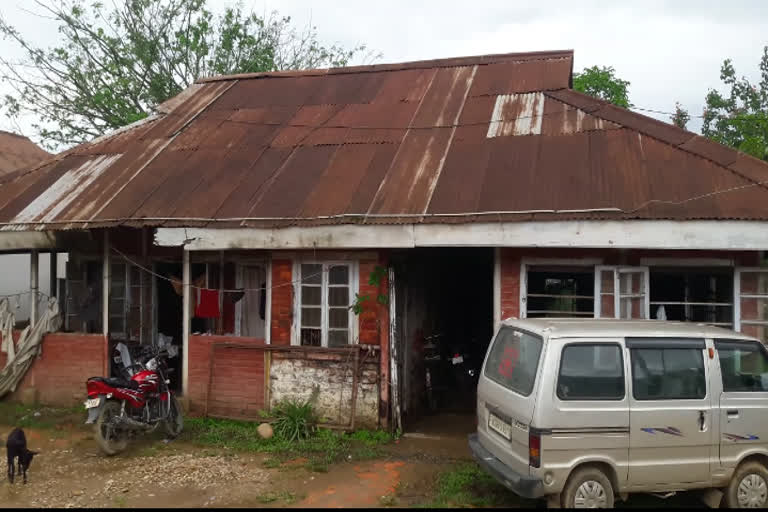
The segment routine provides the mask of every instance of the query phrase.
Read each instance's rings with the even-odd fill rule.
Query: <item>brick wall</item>
[[[291,328],[293,312],[293,288],[291,284],[292,278],[292,260],[273,259],[272,264],[272,282],[271,327],[271,338],[270,342],[272,345],[285,346],[290,345]]]
[[[71,406],[85,399],[85,382],[88,377],[105,375],[107,364],[106,341],[103,335],[72,333],[52,333],[45,336],[43,340],[41,357],[36,358],[14,393],[5,399],[19,401],[24,390],[34,390],[37,402],[53,406]],[[0,366],[5,366],[6,354],[0,352]]]
[[[501,320],[512,317],[519,318],[520,314],[520,279],[521,257],[517,251],[505,249],[502,249],[500,255],[500,286],[501,316]]]
[[[264,347],[264,340],[252,338],[217,336],[189,336],[189,388],[188,395],[190,410],[193,414],[204,414],[209,381],[211,386],[208,408],[209,415],[245,418],[255,418],[260,409],[264,408],[264,350],[248,348],[232,348],[216,347],[214,351],[213,364],[211,364],[211,343],[235,343],[258,347]]]
[[[363,302],[363,310],[359,316],[359,342],[365,344],[379,345],[380,341],[380,329],[386,331],[388,328],[388,320],[386,319],[387,307],[382,305],[377,302],[377,298],[379,294],[388,295],[388,281],[386,273],[378,286],[369,284],[369,280],[371,275],[378,266],[385,266],[376,260],[366,260],[359,263],[359,296],[369,296],[367,301]]]

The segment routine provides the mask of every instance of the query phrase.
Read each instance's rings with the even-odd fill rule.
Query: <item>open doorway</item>
[[[172,337],[172,343],[180,348],[177,356],[168,360],[169,368],[173,369],[169,376],[171,388],[180,393],[182,389],[183,340],[183,301],[182,290],[174,286],[170,279],[179,279],[182,274],[182,263],[170,262],[155,262],[155,273],[166,278],[155,278],[156,294],[156,326],[155,341],[161,334],[168,337]],[[206,319],[193,318],[191,314],[191,333],[204,330]],[[205,264],[193,264],[191,267],[192,281],[205,273]]]
[[[395,270],[395,322],[399,378],[398,391],[401,414],[405,428],[424,427],[425,421],[439,430],[466,420],[468,430],[474,427],[477,377],[493,333],[493,250],[489,248],[431,248],[405,251],[393,254],[392,259]],[[444,422],[444,415],[459,416]]]

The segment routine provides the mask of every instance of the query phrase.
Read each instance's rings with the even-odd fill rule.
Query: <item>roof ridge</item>
[[[561,50],[491,54],[410,61],[367,65],[299,70],[246,73],[199,78],[195,83],[207,83],[221,81],[264,78],[282,78],[306,76],[321,76],[337,74],[346,74],[391,71],[426,68],[463,66],[481,64],[490,64],[501,61],[513,62],[518,61],[554,60],[568,58],[573,59],[574,50]]]

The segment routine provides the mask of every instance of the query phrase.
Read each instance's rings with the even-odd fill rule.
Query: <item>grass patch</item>
[[[279,458],[273,457],[272,457],[265,459],[262,463],[265,468],[273,469],[281,466],[282,462]]]
[[[38,405],[26,405],[17,403],[2,401],[0,404],[0,422],[20,428],[53,429],[68,426],[72,426],[84,421],[85,417],[84,409],[82,405],[63,408],[57,408]]]
[[[397,501],[396,496],[392,495],[393,494],[389,494],[387,495],[381,496],[379,500],[381,505],[384,507],[391,507],[396,505]]]
[[[392,441],[393,437],[385,431],[358,431],[351,433],[343,433],[325,429],[319,429],[309,438],[293,440],[278,437],[277,435],[270,439],[262,439],[257,431],[258,424],[254,422],[205,418],[186,418],[183,439],[202,446],[229,449],[241,452],[256,452],[272,454],[274,456],[263,463],[276,467],[283,461],[303,457],[309,460],[305,467],[311,471],[326,472],[329,465],[345,460],[363,460],[379,457],[382,453],[381,447]]]
[[[268,492],[255,497],[256,501],[262,504],[271,504],[279,502],[284,505],[289,505],[294,503],[300,499],[296,494],[288,491],[280,491],[278,492]]]
[[[421,506],[438,508],[455,507],[510,507],[535,506],[535,501],[524,500],[505,488],[475,463],[462,463],[447,471],[440,473],[437,478],[434,495],[432,501]]]

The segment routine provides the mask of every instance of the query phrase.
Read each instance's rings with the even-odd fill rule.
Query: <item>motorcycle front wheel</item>
[[[113,401],[107,401],[99,415],[95,424],[95,439],[103,451],[108,455],[114,455],[122,451],[127,447],[128,441],[128,432],[124,429],[115,426],[116,420],[120,415],[121,409],[120,403]]]
[[[183,431],[183,417],[182,410],[175,395],[171,394],[169,406],[170,408],[168,417],[164,422],[165,430],[168,437],[173,438],[177,437]]]

